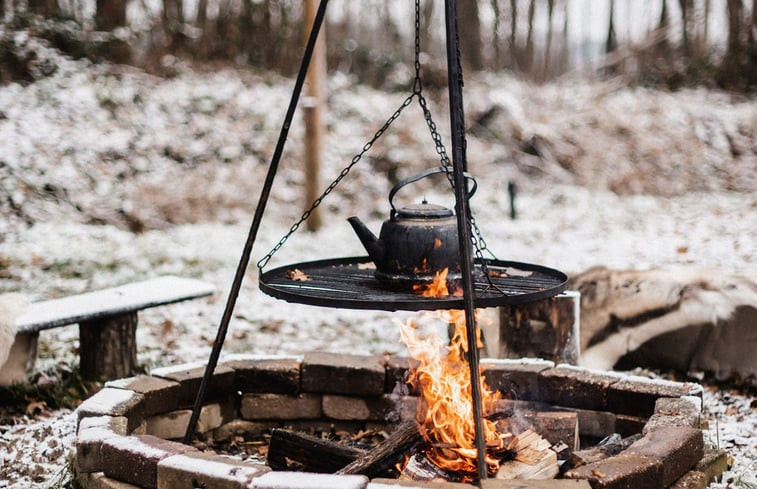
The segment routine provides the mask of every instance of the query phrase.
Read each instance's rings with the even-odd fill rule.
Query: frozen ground
[[[146,369],[207,358],[289,95],[292,80],[228,69],[208,73],[182,69],[174,79],[159,79],[132,69],[64,61],[56,74],[28,86],[10,85],[0,91],[0,292],[20,291],[37,300],[168,274],[202,278],[218,286],[217,297],[152,310],[141,315],[138,333],[139,361]],[[757,101],[698,89],[674,94],[620,87],[607,83],[570,81],[538,88],[505,76],[485,76],[466,83],[469,170],[479,177],[479,190],[471,205],[490,248],[500,258],[544,264],[572,273],[597,265],[621,268],[694,267],[754,274],[757,254]],[[436,164],[434,149],[416,104],[411,106],[322,206],[325,225],[318,233],[297,232],[273,259],[271,266],[312,259],[364,254],[345,218],[357,213],[377,232],[388,211],[389,178],[402,177]],[[374,353],[403,351],[395,323],[403,314],[328,309],[286,304],[263,295],[256,288],[257,268],[252,264],[248,271],[224,352],[279,353],[325,350]],[[73,418],[64,410],[0,425],[0,487],[46,487],[64,467],[73,441]],[[406,94],[380,92],[357,86],[344,77],[331,78],[322,187],[328,183],[402,101]],[[732,487],[757,487],[757,416],[752,398],[733,392],[705,389],[705,408],[710,424],[708,439],[733,453]],[[272,247],[301,213],[301,124],[296,122],[253,255],[255,261]],[[77,335],[74,326],[41,334],[38,369],[76,361]],[[452,206],[448,192],[426,185],[402,193],[409,203],[413,193]],[[508,180],[518,182],[518,220],[509,220],[506,191]],[[442,93],[428,95],[442,134],[447,135]]]

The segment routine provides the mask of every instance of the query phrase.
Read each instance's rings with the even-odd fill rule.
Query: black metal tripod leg
[[[192,413],[184,439],[184,444],[189,444],[194,437],[197,423],[205,398],[208,384],[216,367],[246,270],[249,264],[251,253],[268,199],[296,108],[310,63],[318,35],[321,29],[328,0],[321,0],[314,21],[308,40],[285,118],[261,193],[246,242],[241,256],[209,359],[193,407]]]

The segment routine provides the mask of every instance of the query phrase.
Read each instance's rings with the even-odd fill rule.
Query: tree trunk
[[[80,368],[82,377],[86,379],[97,380],[120,378],[130,376],[136,372],[137,362],[136,330],[137,326],[137,313],[133,312],[111,318],[82,321],[79,325],[80,351]]]
[[[509,40],[510,62],[510,68],[514,70],[517,68],[518,64],[517,45],[516,47],[517,35],[517,0],[510,0],[510,12],[511,16],[510,21],[510,36]]]
[[[306,78],[306,101],[304,105],[305,137],[305,205],[307,209],[321,193],[320,178],[320,173],[323,139],[322,111],[323,107],[323,87],[327,73],[325,43],[325,29],[323,25],[320,30]],[[311,32],[318,6],[317,0],[305,0],[304,29],[304,39],[306,44]],[[322,225],[320,210],[315,208],[306,222],[306,228],[310,231],[317,231]]]
[[[492,37],[493,53],[493,67],[500,70],[501,66],[500,28],[501,14],[499,3],[499,0],[491,0],[491,6],[494,14],[493,21]]]
[[[546,79],[550,76],[552,59],[551,56],[553,33],[553,22],[554,4],[554,0],[548,0],[547,4],[548,8],[547,23],[547,34],[544,58],[544,67],[542,79]]]
[[[460,39],[461,56],[470,69],[477,70],[483,69],[483,62],[481,32],[478,4],[478,0],[468,0],[457,2],[457,12],[460,25],[458,32]]]
[[[30,12],[40,15],[46,18],[54,17],[58,11],[56,0],[28,0],[28,7]],[[3,14],[4,1],[0,1],[0,18]]]
[[[605,46],[605,53],[607,54],[612,52],[616,50],[618,46],[614,23],[615,0],[610,0],[609,23]]]
[[[178,49],[183,47],[183,26],[184,22],[183,11],[183,0],[163,0],[163,4],[162,19],[163,27],[168,43],[169,52],[173,53]]]
[[[726,87],[733,87],[738,84],[742,75],[741,70],[743,66],[743,50],[741,29],[744,9],[742,0],[727,0],[728,24],[728,34],[727,49],[724,57],[720,74],[720,83]]]
[[[682,30],[682,44],[684,56],[689,59],[692,53],[691,44],[691,38],[693,18],[693,0],[679,0],[679,4],[681,12]]]
[[[122,27],[126,25],[126,12],[127,0],[96,0],[95,25],[96,29],[100,31],[111,31],[118,27]]]
[[[535,10],[535,0],[530,0],[529,4],[527,22],[528,22],[527,27],[528,27],[527,34],[524,59],[522,64],[523,66],[523,72],[527,74],[532,75],[531,69],[533,65],[534,51],[533,34]]]
[[[569,22],[569,10],[568,3],[567,0],[564,4],[564,16],[563,23],[562,42],[560,58],[560,65],[559,74],[562,74],[568,71],[570,64],[570,53]]]

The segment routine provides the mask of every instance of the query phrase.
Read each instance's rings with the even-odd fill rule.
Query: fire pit
[[[563,466],[558,480],[540,482],[539,487],[585,487],[602,488],[641,487],[648,488],[689,487],[683,481],[705,481],[716,475],[725,454],[705,451],[699,421],[702,388],[697,384],[650,380],[646,378],[588,370],[541,360],[504,360],[482,359],[481,364],[488,386],[504,395],[498,412],[512,423],[541,433]],[[153,375],[114,380],[78,408],[76,468],[84,487],[115,487],[116,481],[146,488],[193,487],[215,488],[240,487],[268,488],[345,487],[380,489],[400,483],[380,477],[273,471],[261,462],[250,462],[207,453],[175,441],[181,439],[189,421],[194,394],[203,375],[203,365],[183,365],[154,370]],[[207,403],[203,406],[197,430],[204,439],[220,439],[284,428],[294,432],[382,430],[389,432],[416,416],[417,396],[399,388],[407,374],[408,359],[396,357],[370,357],[324,353],[308,353],[297,357],[236,357],[221,363],[213,375]],[[509,487],[504,480],[486,479],[484,488]],[[598,441],[614,434],[623,441],[597,446]],[[430,487],[422,481],[408,487]],[[573,424],[574,430],[557,429]]]

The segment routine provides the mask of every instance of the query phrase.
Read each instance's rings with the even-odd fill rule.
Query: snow
[[[0,292],[22,292],[35,301],[106,288],[163,275],[176,275],[209,281],[219,291],[214,297],[143,311],[138,332],[139,362],[149,370],[207,360],[290,93],[292,80],[230,68],[197,72],[181,66],[175,78],[161,79],[127,67],[61,60],[56,73],[26,86],[11,84],[0,89]],[[754,276],[757,259],[757,100],[698,89],[673,93],[568,79],[537,87],[503,74],[466,79],[469,170],[478,177],[479,190],[470,205],[490,249],[501,259],[538,263],[574,274],[597,264],[614,268],[705,268]],[[231,323],[222,358],[238,355],[297,355],[314,350],[367,354],[404,352],[396,324],[411,313],[338,310],[280,302],[257,291],[257,261],[276,244],[302,212],[301,123],[296,117]],[[273,259],[268,267],[315,259],[365,254],[345,218],[358,214],[375,233],[388,215],[389,173],[402,178],[439,163],[419,107],[413,103],[321,206],[325,225],[318,233],[296,232]],[[329,106],[321,187],[333,179],[408,95],[354,86],[348,78],[338,75],[329,80]],[[0,426],[1,476],[17,487],[33,487],[62,470],[73,445],[74,415],[65,410]],[[709,438],[736,456],[731,476],[756,485],[757,417],[747,395],[705,389],[703,406],[710,423]],[[37,369],[75,363],[78,334],[75,326],[42,332]],[[408,202],[420,197],[452,207],[448,189],[421,184],[398,193],[398,200]],[[445,142],[448,138],[444,92],[425,94]],[[507,182],[517,182],[517,221],[508,218]],[[498,107],[490,123],[479,123],[487,110]]]

